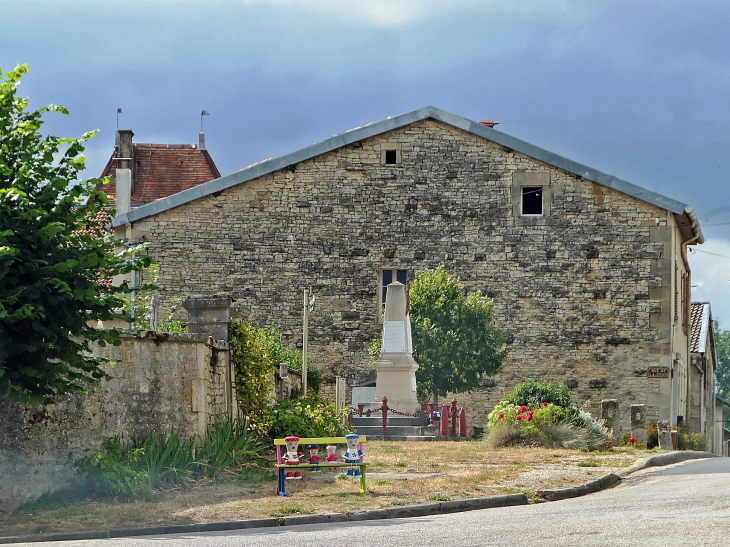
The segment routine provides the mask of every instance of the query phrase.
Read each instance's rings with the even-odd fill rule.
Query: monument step
[[[387,428],[388,435],[411,436],[436,435],[436,430],[435,429],[416,426],[389,426]],[[378,426],[356,426],[356,430],[358,434],[367,436],[369,438],[373,435],[380,435],[382,431],[382,424]]]
[[[429,420],[428,416],[418,417],[408,417],[389,414],[387,420],[388,425],[394,425],[425,426],[429,425]],[[382,416],[378,415],[378,416],[364,417],[353,416],[353,423],[355,426],[360,425],[371,425],[382,424]]]

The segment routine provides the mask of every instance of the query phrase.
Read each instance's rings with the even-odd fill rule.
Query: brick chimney
[[[134,134],[131,130],[118,130],[119,138],[119,146],[117,160],[117,167],[115,177],[115,186],[116,208],[118,214],[124,213],[130,210],[131,206],[131,196],[134,191],[134,151],[132,139]]]

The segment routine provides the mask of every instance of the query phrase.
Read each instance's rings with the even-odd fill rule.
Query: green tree
[[[716,384],[717,394],[725,400],[730,400],[730,331],[726,330],[720,330],[717,322],[713,322],[714,333],[717,356],[718,360],[716,374]],[[726,428],[730,428],[730,408],[725,407],[724,412],[724,422]]]
[[[505,339],[501,331],[494,323],[493,301],[476,293],[467,296],[465,287],[456,276],[448,274],[442,264],[435,270],[423,272],[416,277],[409,290],[414,356],[420,366],[417,374],[419,397],[423,400],[430,393],[441,395],[469,391],[479,386],[482,376],[491,376],[499,371],[509,349],[504,347]]]
[[[125,284],[119,287],[105,287],[100,281],[148,266],[152,259],[135,257],[141,246],[130,248],[109,234],[104,224],[109,215],[102,212],[107,203],[106,194],[96,190],[97,178],[78,182],[78,173],[84,169],[83,143],[95,133],[87,133],[79,139],[41,135],[42,117],[47,111],[68,114],[68,109],[55,105],[28,112],[28,99],[18,98],[16,92],[27,66],[20,66],[0,79],[0,393],[8,393],[13,401],[35,404],[50,402],[54,393],[81,391],[102,378],[110,378],[101,367],[106,360],[89,356],[91,342],[119,344],[119,332],[112,330],[101,330],[89,325],[119,317],[114,310],[123,306],[123,293],[132,290]]]

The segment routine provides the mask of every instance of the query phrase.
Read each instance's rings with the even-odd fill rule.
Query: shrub
[[[646,445],[647,449],[652,449],[658,446],[658,427],[656,423],[651,423],[646,426],[647,440]]]
[[[283,344],[281,329],[277,324],[273,323],[265,332],[269,343],[268,354],[272,362],[277,367],[284,362],[288,362],[290,370],[302,372],[303,359],[301,351],[291,349]],[[321,372],[312,366],[308,358],[307,379],[307,386],[317,393],[321,384],[322,378]]]
[[[96,492],[107,497],[119,496],[125,498],[131,498],[143,490],[147,482],[147,476],[141,468],[140,462],[144,454],[143,448],[133,448],[130,443],[122,443],[118,437],[104,439],[102,443],[102,449],[94,452],[90,455],[74,462],[74,466],[81,473],[86,476],[89,482]]]
[[[91,488],[100,495],[109,497],[116,496],[127,499],[147,493],[162,482],[176,482],[186,478],[197,479],[204,476],[218,478],[225,471],[237,476],[253,467],[263,465],[265,461],[260,455],[263,446],[251,429],[247,420],[243,422],[224,419],[207,428],[202,446],[196,451],[196,437],[181,443],[177,433],[172,432],[169,437],[151,434],[141,440],[135,432],[130,442],[123,442],[118,438],[108,438],[103,441],[102,448],[91,455],[76,461],[74,465],[86,479]]]
[[[687,427],[678,427],[678,449],[681,450],[706,451],[706,438],[700,433],[690,433]]]
[[[518,384],[513,390],[504,400],[518,406],[532,406],[537,407],[546,402],[560,407],[571,408],[571,393],[568,387],[551,382],[539,382],[529,379]]]
[[[286,399],[273,408],[273,424],[270,430],[270,437],[275,438],[281,438],[290,435],[295,435],[301,437],[325,437],[342,436],[352,431],[347,421],[347,410],[345,409],[338,415],[334,404],[325,398],[312,396],[302,399]]]

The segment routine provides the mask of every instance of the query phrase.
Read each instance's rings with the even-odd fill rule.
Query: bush
[[[292,435],[303,437],[339,437],[351,432],[352,430],[347,421],[348,412],[346,408],[338,415],[334,404],[327,399],[316,396],[311,396],[303,399],[286,399],[273,408],[273,424],[270,430],[270,438],[280,438]]]
[[[518,406],[529,406],[538,407],[545,402],[561,407],[570,408],[572,403],[571,398],[571,393],[568,387],[551,382],[539,382],[529,379],[518,384],[506,398],[505,401]]]
[[[185,478],[196,479],[203,477],[219,478],[224,471],[237,476],[253,467],[263,465],[265,461],[259,454],[264,448],[250,427],[248,420],[243,422],[225,419],[217,422],[208,428],[202,445],[196,452],[196,438],[181,442],[177,433],[172,432],[169,438],[152,434],[141,440],[135,432],[130,442],[123,442],[118,438],[103,439],[102,450],[97,450],[91,455],[76,461],[74,465],[86,479],[92,489],[97,493],[106,497],[118,496],[124,499],[129,499],[149,492],[163,482],[178,482]]]
[[[657,423],[651,423],[646,426],[647,439],[646,446],[647,449],[652,449],[658,447],[658,427]]]
[[[706,438],[700,433],[690,433],[687,427],[678,427],[678,449],[681,450],[706,451]]]
[[[286,361],[289,365],[289,369],[300,372],[302,371],[303,359],[301,351],[291,349],[284,345],[282,338],[281,328],[273,322],[270,327],[265,330],[266,336],[269,343],[268,355],[276,367]],[[321,384],[322,378],[321,372],[312,366],[308,358],[307,379],[307,386],[317,393]]]

